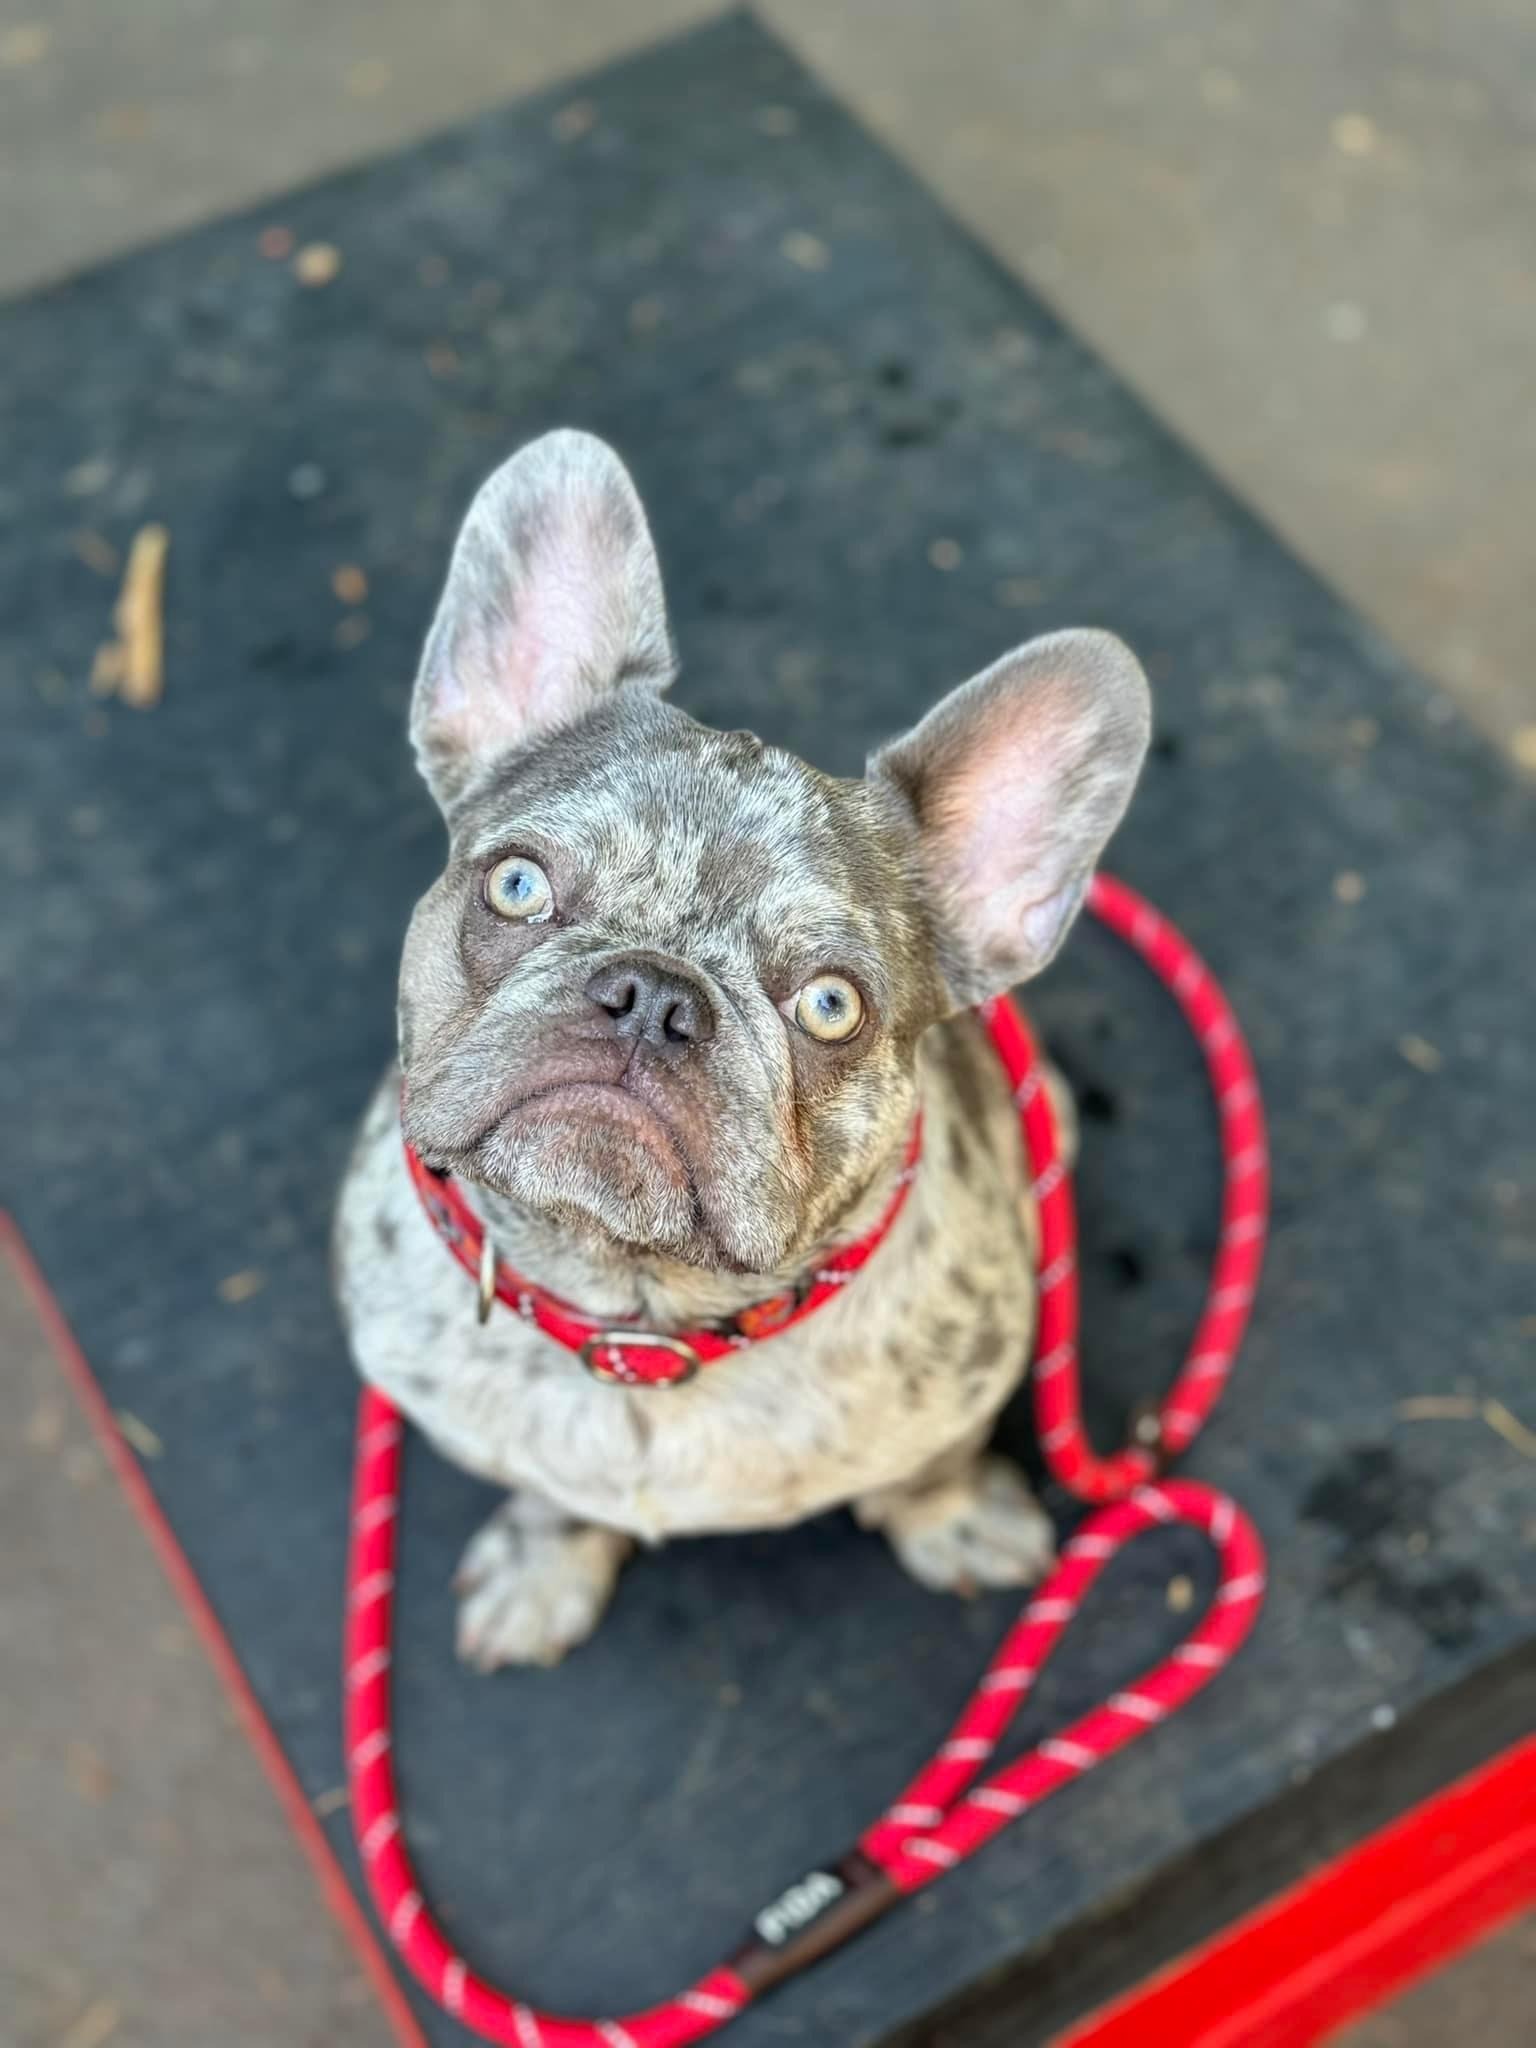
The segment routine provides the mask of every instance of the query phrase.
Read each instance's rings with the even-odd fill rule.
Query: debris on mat
[[[120,1408],[115,1411],[115,1418],[120,1433],[128,1444],[143,1458],[157,1458],[163,1454],[164,1444],[158,1433],[140,1417],[128,1409]]]
[[[1536,1431],[1527,1426],[1498,1398],[1453,1395],[1412,1397],[1396,1403],[1396,1413],[1400,1419],[1408,1421],[1443,1420],[1481,1420],[1523,1456],[1536,1460]]]
[[[313,242],[300,247],[292,259],[291,270],[299,283],[311,289],[324,287],[334,281],[344,265],[341,251],[333,244],[325,242]]]
[[[91,674],[92,691],[100,696],[115,695],[134,708],[149,709],[159,702],[163,693],[163,604],[165,565],[170,536],[166,526],[150,523],[139,530],[133,540],[113,618],[117,637],[98,648]]]

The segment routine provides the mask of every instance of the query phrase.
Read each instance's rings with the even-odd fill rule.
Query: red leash
[[[357,1846],[374,1903],[393,1944],[429,1995],[486,2039],[515,2048],[677,2048],[717,2030],[752,2000],[972,1853],[1012,1820],[1176,1711],[1230,1660],[1255,1625],[1264,1590],[1264,1552],[1252,1524],[1231,1499],[1195,1482],[1153,1479],[1195,1436],[1221,1394],[1246,1325],[1262,1258],[1269,1175],[1262,1109],[1250,1058],[1234,1016],[1209,971],[1184,939],[1128,887],[1098,876],[1089,907],[1134,948],[1173,993],[1202,1046],[1217,1104],[1224,1162],[1221,1238],[1203,1313],[1186,1363],[1167,1399],[1137,1427],[1138,1442],[1108,1460],[1095,1456],[1083,1430],[1078,1379],[1076,1237],[1070,1175],[1060,1160],[1035,1046],[1021,1014],[1004,998],[980,1012],[1016,1092],[1041,1219],[1040,1322],[1033,1375],[1038,1432],[1053,1477],[1084,1501],[1109,1502],[1066,1543],[1057,1569],[1023,1609],[944,1744],[842,1862],[807,1874],[759,1914],[747,1946],[675,1999],[624,2020],[565,2019],[542,2014],[477,1977],[431,1918],[404,1847],[392,1759],[389,1670],[403,1425],[389,1401],[370,1389],[359,1404],[345,1648],[345,1739]],[[1105,1564],[1149,1527],[1178,1522],[1202,1530],[1218,1552],[1219,1585],[1205,1614],[1173,1653],[1132,1685],[978,1785],[974,1783]]]
[[[1078,1314],[1075,1211],[1070,1173],[1057,1161],[1048,1098],[1038,1082],[1038,1057],[1023,1017],[1006,998],[982,1012],[1019,1101],[1041,1218],[1040,1317],[1032,1375],[1038,1434],[1054,1479],[1079,1498],[1092,1503],[1116,1499],[1155,1476],[1187,1449],[1208,1418],[1224,1389],[1247,1325],[1262,1262],[1269,1198],[1268,1146],[1257,1078],[1237,1020],[1209,969],[1183,936],[1127,885],[1099,874],[1087,900],[1094,914],[1137,952],[1177,1001],[1204,1055],[1217,1112],[1224,1171],[1219,1244],[1200,1322],[1178,1380],[1159,1408],[1145,1413],[1136,1432],[1145,1439],[1104,1460],[1094,1453],[1083,1431],[1076,1345]]]

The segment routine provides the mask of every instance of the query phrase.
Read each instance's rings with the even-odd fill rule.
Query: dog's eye
[[[864,1012],[862,1000],[856,988],[846,979],[835,974],[825,974],[817,977],[800,990],[795,1000],[793,1013],[796,1024],[810,1036],[822,1042],[843,1042],[854,1036],[862,1024]]]
[[[485,882],[485,897],[490,908],[503,918],[527,923],[544,921],[552,914],[554,905],[552,887],[546,874],[538,864],[525,856],[514,855],[500,861],[490,871]]]

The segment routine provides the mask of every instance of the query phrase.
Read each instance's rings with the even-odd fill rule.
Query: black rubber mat
[[[750,21],[737,16],[572,86],[0,312],[0,841],[9,888],[0,944],[5,1190],[111,1398],[160,1441],[146,1467],[310,1793],[339,1785],[337,1641],[353,1384],[326,1287],[327,1219],[353,1121],[390,1047],[396,945],[441,833],[403,744],[406,691],[456,523],[479,477],[521,438],[558,421],[592,426],[627,454],[654,517],[685,661],[682,702],[845,769],[948,686],[1031,632],[1073,621],[1113,626],[1144,655],[1159,695],[1156,753],[1113,863],[1183,925],[1220,971],[1254,1039],[1275,1133],[1277,1231],[1259,1316],[1230,1400],[1188,1466],[1246,1501],[1273,1549],[1273,1598],[1254,1645],[1188,1712],[737,2026],[736,2042],[871,2043],[1128,1899],[1246,1815],[1290,1812],[1325,1762],[1351,1751],[1363,1779],[1393,1754],[1392,1724],[1536,1637],[1536,1464],[1479,1419],[1417,1419],[1405,1400],[1494,1396],[1532,1420],[1536,1082],[1531,1047],[1532,807],[1490,753]],[[941,1734],[1012,1608],[930,1598],[840,1517],[783,1536],[684,1544],[638,1563],[594,1643],[553,1674],[473,1678],[453,1663],[448,1574],[488,1498],[419,1448],[411,1454],[398,1697],[409,1839],[456,1938],[479,1967],[546,2006],[626,2011],[691,1979],[791,1877],[845,1845]],[[1215,1148],[1197,1065],[1163,997],[1102,935],[1084,930],[1033,1001],[1085,1107],[1086,1359],[1100,1441],[1171,1374],[1198,1299],[1215,1225]],[[1176,1535],[1122,1563],[1026,1716],[1036,1734],[1153,1658],[1181,1626],[1165,1588],[1203,1561]],[[116,588],[91,562],[153,516],[171,529],[166,698],[148,714],[93,700],[86,681]],[[336,279],[307,289],[257,244],[274,223],[341,252]],[[332,594],[339,564],[367,571],[365,606]],[[350,1869],[347,1815],[326,1822]]]

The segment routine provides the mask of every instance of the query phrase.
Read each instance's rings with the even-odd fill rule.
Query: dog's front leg
[[[978,1452],[974,1439],[931,1464],[909,1482],[858,1497],[852,1505],[860,1525],[883,1530],[901,1563],[919,1582],[935,1590],[973,1594],[982,1587],[1030,1584],[1047,1574],[1055,1559],[1053,1527],[1013,1463],[998,1454]]]
[[[515,1491],[471,1540],[454,1580],[458,1596],[457,1649],[461,1659],[483,1673],[507,1664],[551,1665],[590,1635],[607,1606],[621,1568],[634,1544],[622,1533],[572,1519],[533,1491]]]

